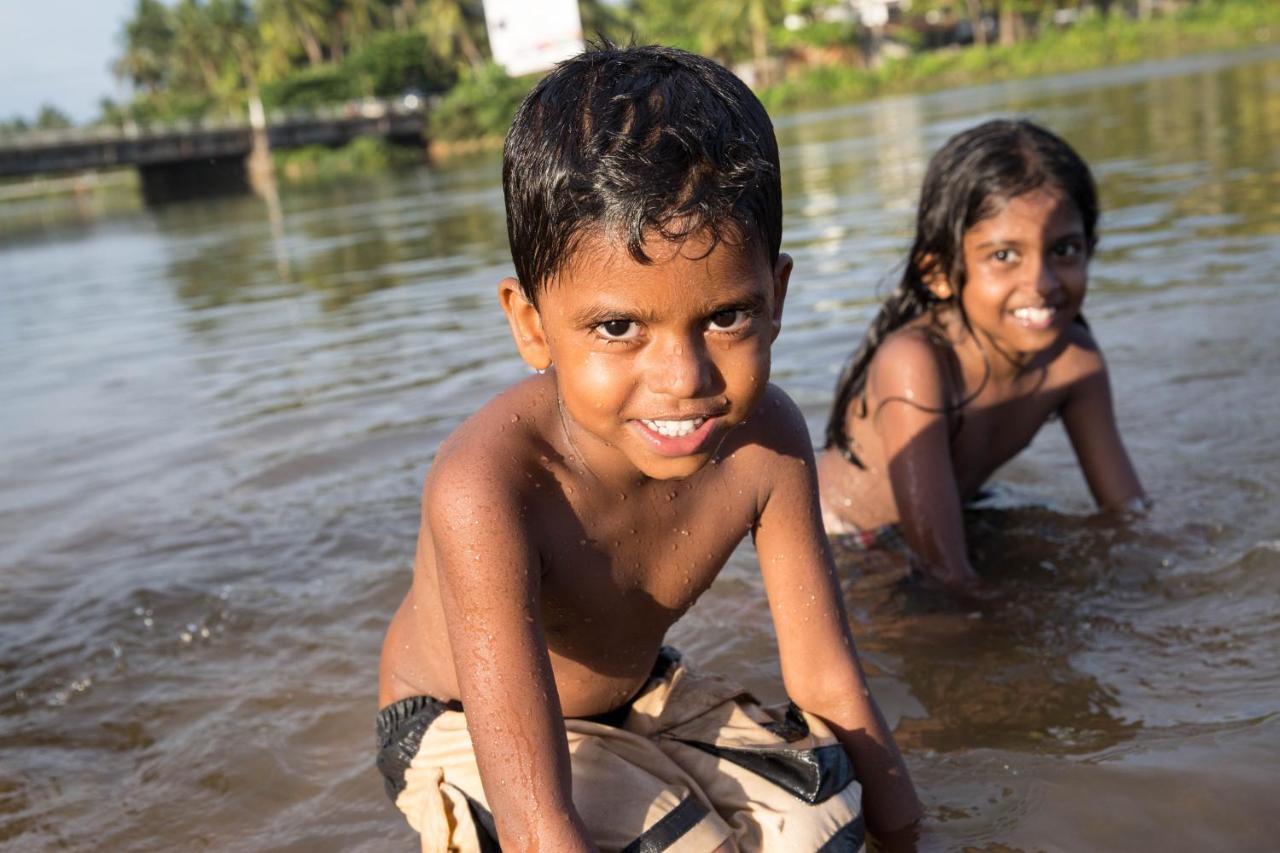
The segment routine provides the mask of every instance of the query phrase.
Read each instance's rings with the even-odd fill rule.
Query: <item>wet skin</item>
[[[548,371],[507,390],[460,427],[442,446],[427,481],[412,588],[392,621],[383,648],[379,703],[420,694],[463,701],[482,777],[505,847],[538,838],[558,849],[590,849],[572,806],[563,716],[586,716],[613,709],[633,695],[645,680],[668,628],[705,591],[744,535],[753,534],[778,638],[785,688],[799,705],[828,720],[855,760],[871,828],[896,829],[917,819],[919,805],[887,728],[869,695],[853,648],[820,521],[810,440],[802,415],[784,393],[768,384],[770,346],[778,331],[791,261],[784,255],[771,266],[758,248],[694,239],[681,246],[650,240],[651,264],[640,264],[612,243],[599,237],[586,240],[568,270],[528,303],[513,279],[502,282],[500,296],[521,355],[531,367]]]
[[[1089,330],[1075,322],[1085,297],[1090,250],[1076,205],[1056,191],[1042,188],[1008,200],[994,215],[969,228],[962,242],[967,279],[958,296],[970,326],[966,328],[956,304],[957,294],[944,275],[934,274],[929,285],[942,303],[930,313],[887,336],[868,367],[864,414],[860,400],[851,405],[846,424],[852,447],[865,467],[860,469],[829,448],[818,461],[822,500],[826,512],[865,530],[897,521],[926,578],[961,591],[973,589],[978,579],[966,555],[961,508],[997,469],[1029,444],[1046,420],[1060,413],[1095,501],[1106,509],[1140,502],[1144,493],[1117,430],[1105,362]],[[957,415],[942,410],[965,401],[956,432]]]

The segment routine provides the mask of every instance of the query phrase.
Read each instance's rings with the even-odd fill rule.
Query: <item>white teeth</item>
[[[1055,314],[1055,309],[1051,307],[1046,306],[1042,307],[1029,307],[1019,308],[1013,311],[1014,316],[1020,321],[1032,325],[1039,325],[1048,323]]]
[[[707,419],[699,417],[687,420],[646,420],[642,419],[642,423],[651,430],[666,437],[681,437],[689,435],[696,431]]]

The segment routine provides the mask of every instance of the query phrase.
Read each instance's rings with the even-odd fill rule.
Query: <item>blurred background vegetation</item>
[[[1280,41],[1280,3],[1275,0],[579,0],[586,39],[666,43],[708,55],[733,68],[755,88],[772,111],[844,102],[879,94],[1075,70],[1137,60]],[[429,103],[431,140],[466,147],[502,136],[515,107],[535,78],[511,78],[489,58],[482,0],[140,0],[120,32],[115,73],[131,87],[132,99],[124,103],[103,99],[97,124],[117,127],[244,116],[250,99],[259,97],[269,113],[279,114],[381,98]],[[67,127],[72,123],[53,105],[33,117],[0,121],[0,134]],[[377,165],[387,158],[363,150],[353,160]]]

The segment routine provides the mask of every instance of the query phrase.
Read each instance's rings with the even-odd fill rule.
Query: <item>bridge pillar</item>
[[[150,206],[191,199],[222,195],[244,194],[250,190],[243,156],[139,165],[138,169],[141,180],[141,189],[145,203]]]

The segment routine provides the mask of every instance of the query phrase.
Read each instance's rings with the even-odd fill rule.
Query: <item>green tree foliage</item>
[[[135,88],[133,103],[104,110],[104,119],[117,124],[222,112],[240,114],[257,92],[268,105],[283,108],[314,106],[369,96],[394,96],[408,89],[448,93],[434,119],[433,136],[456,139],[501,134],[529,81],[509,79],[490,59],[481,0],[135,0],[134,12],[123,28],[116,72]],[[683,47],[733,65],[750,61],[770,73],[756,78],[776,80],[788,60],[778,91],[800,92],[805,63],[826,63],[814,78],[834,91],[867,92],[890,84],[904,73],[897,60],[885,64],[881,77],[849,77],[851,71],[868,72],[850,53],[876,41],[852,14],[855,6],[844,0],[578,0],[586,38],[602,36],[619,43],[656,42]],[[886,34],[910,45],[927,41],[919,27],[931,12],[947,26],[969,18],[980,43],[985,21],[999,22],[1000,42],[1037,40],[1047,43],[1070,21],[1079,20],[1073,29],[1087,28],[1092,22],[1139,17],[1142,26],[1194,12],[1221,17],[1229,10],[1275,10],[1277,0],[913,0],[904,20],[891,23]],[[916,66],[960,75],[959,66],[979,61],[925,51],[913,57]],[[983,63],[1008,62],[1001,50],[1018,45],[992,44]]]
[[[416,31],[402,32],[390,31],[373,34],[350,53],[345,63],[346,68],[359,78],[361,93],[383,97],[394,96],[406,90],[417,90],[430,93],[445,92],[457,82],[458,69],[429,48],[425,34]]]
[[[629,15],[640,41],[668,44],[709,56],[726,63],[731,63],[748,59],[762,59],[769,54],[769,30],[781,24],[786,10],[783,0],[633,0],[629,8]]]
[[[284,107],[316,106],[369,95],[392,96],[409,89],[440,93],[454,84],[461,67],[480,68],[487,60],[482,0],[169,0],[138,0],[132,17],[126,22],[120,36],[122,51],[115,65],[116,74],[133,85],[136,95],[127,112],[136,121],[194,116],[211,111],[241,114],[247,101],[261,92],[267,104]],[[103,116],[118,124],[120,115]]]
[[[579,0],[579,9],[584,39],[589,42],[595,42],[603,39],[622,44],[629,43],[634,32],[634,28],[624,8],[601,0]]]
[[[41,130],[56,130],[69,128],[73,126],[73,121],[63,112],[50,104],[44,104],[38,111],[34,128]]]
[[[122,37],[124,51],[114,66],[116,73],[143,91],[156,92],[166,84],[174,58],[174,31],[170,10],[158,0],[138,0],[133,17],[126,23]]]
[[[533,80],[527,77],[511,78],[499,65],[489,62],[477,68],[464,68],[457,84],[444,98],[432,114],[432,136],[444,140],[466,140],[488,137],[505,132],[519,103],[532,87]]]

